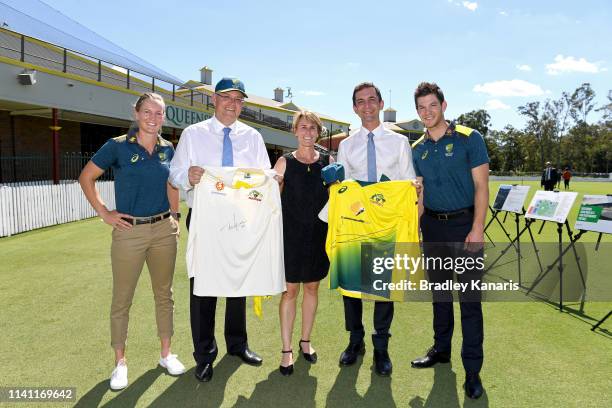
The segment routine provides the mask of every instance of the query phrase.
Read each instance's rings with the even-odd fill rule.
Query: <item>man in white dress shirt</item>
[[[262,136],[258,131],[238,121],[246,95],[243,82],[235,78],[223,78],[216,85],[212,100],[215,107],[215,115],[210,119],[191,125],[183,131],[171,164],[170,173],[170,180],[173,185],[186,191],[186,201],[190,209],[186,221],[189,230],[194,186],[199,183],[204,173],[203,166],[244,167],[269,169],[271,165]],[[194,277],[190,276],[190,315],[196,365],[195,376],[200,381],[210,381],[213,374],[213,364],[218,352],[214,334],[217,297],[200,297],[193,294]],[[253,365],[261,365],[262,359],[248,348],[246,326],[246,298],[226,298],[225,324],[224,331],[228,354],[239,356],[246,363]]]
[[[380,120],[379,115],[384,106],[380,91],[373,83],[361,83],[353,90],[353,111],[361,118],[362,127],[340,143],[338,151],[337,162],[344,166],[346,179],[351,179],[374,182],[380,181],[383,176],[393,180],[415,179],[411,150],[408,138],[384,128]],[[374,325],[375,331],[372,336],[376,374],[387,376],[392,373],[392,364],[387,350],[394,310],[393,302],[377,302],[374,308]],[[361,299],[343,296],[346,330],[350,332],[349,344],[340,357],[340,365],[347,366],[354,364],[359,354],[365,354],[364,332],[362,320],[362,311],[363,307]]]

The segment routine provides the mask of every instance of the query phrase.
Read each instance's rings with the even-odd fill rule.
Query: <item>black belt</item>
[[[440,212],[432,210],[425,208],[424,213],[429,216],[436,218],[439,220],[447,220],[455,218],[467,214],[473,214],[474,210],[473,206],[454,211],[446,212]]]
[[[152,224],[170,217],[170,212],[166,212],[166,213],[156,216],[144,218],[121,218],[125,221],[133,225]]]

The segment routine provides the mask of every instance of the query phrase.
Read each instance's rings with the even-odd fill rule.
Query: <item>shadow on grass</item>
[[[125,390],[118,392],[116,397],[104,405],[104,407],[134,407],[140,398],[164,371],[161,367],[157,367],[146,372],[134,382],[128,386]],[[75,407],[86,407],[99,406],[102,399],[107,392],[116,393],[109,388],[109,380],[105,379],[95,386],[89,391],[76,403]]]
[[[370,386],[363,396],[359,395],[356,388],[357,379],[361,366],[363,363],[363,358],[359,358],[357,362],[353,365],[348,367],[341,367],[339,372],[326,400],[326,407],[341,407],[345,406],[350,407],[396,407],[397,405],[393,398],[391,387],[392,377],[381,377],[374,373],[373,366],[371,369]]]
[[[199,382],[194,376],[195,368],[189,370],[184,374],[176,379],[170,387],[169,387],[148,406],[150,407],[186,407],[190,406],[205,407],[220,407],[224,401],[226,384],[232,375],[240,366],[241,362],[238,358],[230,356],[226,354],[214,367],[214,374],[212,380],[207,383]]]
[[[412,399],[409,403],[409,408],[436,408],[440,407],[451,408],[457,408],[462,406],[467,407],[480,407],[484,408],[489,406],[488,397],[486,392],[477,400],[470,400],[465,394],[463,404],[459,404],[459,397],[457,391],[457,375],[452,369],[452,364],[439,364],[433,367],[434,373],[434,382],[432,387],[426,400],[419,396]],[[463,380],[461,380],[461,389],[463,385]],[[486,383],[482,384],[486,387]]]
[[[315,398],[317,386],[317,379],[310,375],[311,364],[299,358],[294,365],[294,373],[286,377],[281,375],[278,369],[276,369],[270,373],[267,379],[256,384],[254,391],[248,399],[243,396],[239,396],[234,407],[242,408],[249,407],[295,407],[297,406],[307,408],[316,406]]]
[[[595,324],[601,319],[601,317],[593,316],[584,312],[584,310],[580,310],[579,304],[573,303],[564,303],[562,313],[565,313],[569,316],[582,322],[587,324],[592,327]],[[600,327],[593,332],[609,340],[612,340],[612,332],[600,326]],[[557,311],[559,311],[558,303],[547,301],[543,301],[547,306],[551,307]],[[578,308],[572,307],[578,304]]]

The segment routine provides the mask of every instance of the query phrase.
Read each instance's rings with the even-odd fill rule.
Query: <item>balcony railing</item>
[[[99,82],[144,93],[152,91],[160,94],[166,99],[203,110],[211,111],[213,107],[210,95],[195,89],[187,88],[180,84],[164,82],[160,79],[118,66],[95,57],[59,46],[15,32],[0,28],[0,56],[6,57],[61,72],[76,75]],[[291,124],[278,118],[253,109],[245,105],[240,117],[247,121],[284,131],[291,132]]]

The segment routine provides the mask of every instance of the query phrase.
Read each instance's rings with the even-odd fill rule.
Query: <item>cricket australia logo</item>
[[[383,194],[379,193],[375,194],[370,197],[370,202],[374,204],[382,207],[386,201]]]
[[[263,194],[262,194],[256,190],[252,190],[249,194],[248,197],[250,200],[261,201],[262,201],[263,197]]]
[[[166,159],[166,154],[163,152],[159,152],[158,156],[160,160],[161,161],[165,161]]]
[[[448,157],[452,157],[454,153],[453,152],[453,144],[451,143],[449,144],[447,144],[445,148],[446,152],[445,155]]]

